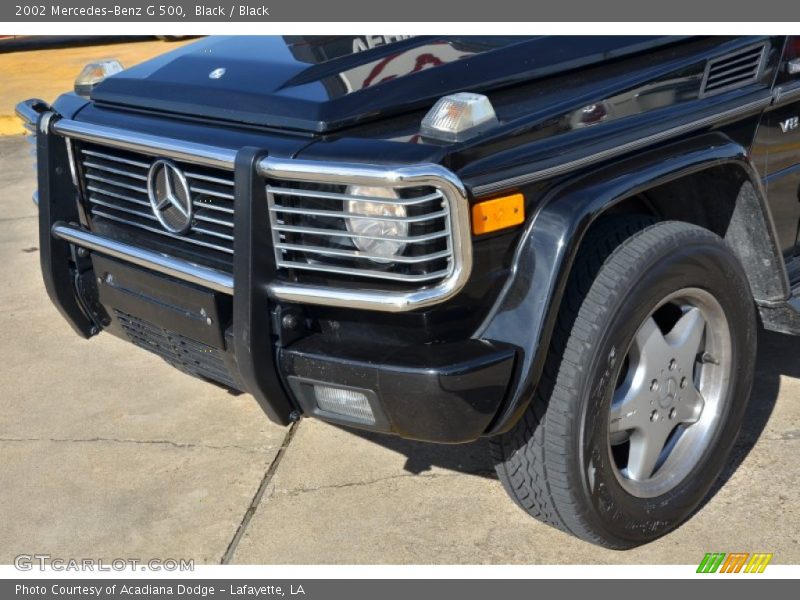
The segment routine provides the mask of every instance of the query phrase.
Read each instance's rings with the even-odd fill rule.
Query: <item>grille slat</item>
[[[90,197],[89,202],[95,205],[134,215],[157,222],[157,218],[152,213],[148,214],[147,212],[105,202],[94,197]]]
[[[140,229],[173,240],[178,247],[196,247],[215,253],[216,257],[229,265],[233,251],[233,174],[219,169],[214,169],[176,163],[186,177],[192,191],[193,221],[187,234],[177,235],[168,231],[160,224],[151,207],[147,187],[148,174],[151,164],[158,158],[109,147],[88,144],[80,149],[80,168],[85,184],[87,206],[92,216],[110,221],[117,226]]]
[[[193,201],[193,205],[195,209],[206,209],[214,211],[219,212],[227,213],[232,215],[234,211],[232,207],[224,206],[213,204],[208,199],[204,202],[200,201]],[[233,221],[231,218],[230,223],[232,227]]]
[[[129,195],[123,194],[94,186],[90,185],[86,187],[88,191],[103,195],[112,197],[116,199],[143,206],[150,208],[150,204],[148,200],[138,199]]]
[[[194,186],[191,186],[191,191],[196,194],[207,195],[230,200],[234,200],[234,195],[231,193],[225,193],[198,187]]]
[[[232,241],[234,239],[232,235],[219,232],[205,228],[198,227],[194,227],[194,231],[215,237]]]
[[[168,232],[162,228],[154,227],[143,224],[95,209],[92,212],[94,215],[120,223],[132,226],[177,240],[185,240],[185,238]],[[192,244],[212,249],[229,254],[233,255],[233,249],[216,244],[210,243],[196,238],[192,240]]]
[[[232,229],[233,227],[233,223],[225,220],[215,218],[215,217],[208,216],[204,214],[195,214],[197,220],[218,225]]]
[[[133,185],[131,184],[107,177],[100,176],[93,173],[88,172],[84,175],[87,179],[110,185],[132,191],[139,192],[146,195],[147,191],[146,187]]]
[[[190,172],[185,172],[186,177],[190,179],[194,179],[207,182],[233,187],[234,185],[234,181],[202,174]]]
[[[130,178],[147,182],[147,175],[145,174],[134,173],[98,163],[88,161],[84,161],[84,166],[87,167],[104,171]]]
[[[123,163],[148,169],[150,165],[150,163],[123,158],[111,154],[90,150],[83,149],[83,154],[108,160]]]

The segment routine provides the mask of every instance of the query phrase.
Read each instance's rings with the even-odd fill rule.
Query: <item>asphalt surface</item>
[[[233,396],[176,371],[154,356],[105,334],[86,342],[75,335],[48,300],[40,278],[36,210],[30,199],[34,184],[25,142],[20,136],[0,137],[0,187],[4,209],[0,224],[0,563],[10,563],[17,554],[45,553],[66,558],[194,558],[198,563],[293,564],[336,563],[604,563],[697,564],[706,551],[773,552],[775,563],[800,563],[800,512],[796,486],[800,480],[800,370],[797,359],[800,340],[767,332],[762,335],[756,384],[746,426],[722,480],[704,506],[684,527],[654,543],[629,552],[612,552],[582,542],[532,520],[511,503],[494,475],[486,444],[437,446],[351,432],[307,419],[291,430],[271,424],[248,395]]]

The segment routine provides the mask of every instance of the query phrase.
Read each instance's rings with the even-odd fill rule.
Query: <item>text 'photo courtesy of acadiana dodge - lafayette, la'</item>
[[[107,375],[149,353],[213,389],[241,411],[257,404],[268,419],[247,427],[274,427],[270,458],[257,463],[260,482],[240,488],[246,510],[227,505],[208,521],[209,529],[225,514],[234,529],[210,561],[227,562],[275,526],[257,525],[271,505],[296,516],[288,520],[324,551],[274,535],[252,555],[297,562],[491,562],[570,561],[555,545],[512,558],[514,530],[545,536],[610,560],[653,560],[649,552],[691,537],[691,553],[670,560],[715,566],[715,573],[755,573],[741,555],[791,559],[798,515],[786,509],[774,520],[795,467],[772,469],[755,448],[779,442],[792,449],[797,404],[775,402],[786,362],[772,360],[800,334],[800,202],[800,36],[503,36],[499,35],[379,36],[213,36],[194,40],[133,66],[105,57],[86,62],[70,90],[44,101],[35,93],[15,107],[36,150],[35,214],[43,287],[36,297],[50,301],[77,337],[96,341],[75,347],[107,373],[90,384],[114,395],[121,383]],[[471,531],[508,531],[482,557],[475,541],[445,543],[450,520],[431,516],[434,505],[485,524]],[[729,552],[743,533],[717,505],[749,497],[763,512],[748,543]],[[154,394],[155,410],[111,401],[103,439],[133,439],[115,430],[150,410],[170,411],[165,394]],[[395,495],[411,476],[426,485],[408,499],[408,519],[444,524],[424,532],[386,525],[397,516]],[[385,469],[359,450],[361,443],[404,457],[399,472]],[[314,493],[325,508],[300,514],[293,498]],[[328,470],[355,471],[365,485],[343,486]],[[239,448],[232,432],[217,431],[213,446]],[[459,492],[470,484],[442,473],[487,485],[489,496]],[[322,431],[336,443],[298,446]],[[188,398],[179,411],[195,424],[196,405]],[[355,530],[371,541],[348,548]],[[736,487],[744,472],[758,491]],[[249,469],[257,459],[248,454],[235,468]],[[127,384],[149,390],[149,376]],[[116,355],[101,344],[126,343]]]
[[[54,596],[87,597],[101,598],[105,595],[115,595],[136,597],[151,596],[174,596],[207,597],[216,595],[237,596],[244,596],[251,598],[278,596],[305,596],[306,592],[301,584],[291,585],[287,588],[277,585],[261,585],[220,583],[215,585],[195,584],[188,582],[184,584],[121,584],[113,583],[89,585],[74,585],[66,583],[46,584],[15,584],[15,593],[17,597],[33,596],[38,597],[50,595]]]

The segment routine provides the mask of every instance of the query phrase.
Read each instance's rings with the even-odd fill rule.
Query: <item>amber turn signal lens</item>
[[[481,202],[472,206],[472,229],[475,236],[515,226],[524,222],[524,198],[522,194],[518,193]]]

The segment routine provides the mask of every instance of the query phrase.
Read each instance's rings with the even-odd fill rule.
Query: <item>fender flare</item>
[[[741,213],[749,219],[760,216],[769,234],[761,237],[765,253],[779,259],[781,255],[759,177],[751,162],[746,148],[719,131],[683,140],[578,174],[553,188],[541,201],[521,237],[513,260],[511,272],[493,307],[474,336],[480,339],[509,345],[517,349],[517,361],[504,403],[485,435],[494,435],[509,430],[523,413],[534,393],[543,369],[556,319],[571,268],[585,233],[596,219],[619,202],[662,184],[715,167],[726,165],[734,166],[742,179],[742,190],[749,187],[752,203]],[[775,275],[767,302],[778,301],[789,293],[783,262],[772,262],[780,267],[781,275]]]

